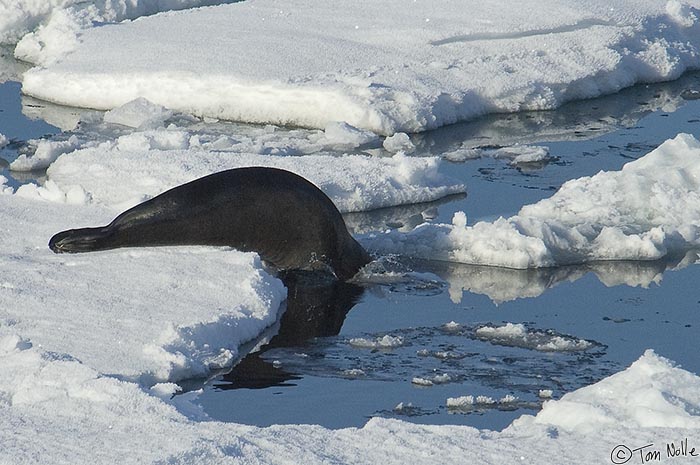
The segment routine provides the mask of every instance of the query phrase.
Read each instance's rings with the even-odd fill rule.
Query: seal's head
[[[102,228],[86,228],[82,229],[75,229],[59,232],[50,239],[49,244],[49,248],[56,253],[73,253],[86,252],[100,249],[100,243],[104,240],[105,234]]]

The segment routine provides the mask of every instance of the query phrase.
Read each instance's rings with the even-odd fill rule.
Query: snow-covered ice
[[[204,5],[226,3],[226,0],[108,0],[87,1],[79,0],[15,0],[0,2],[0,44],[19,44],[15,53],[19,58],[34,62],[49,62],[58,58],[75,44],[82,29],[89,28],[101,23],[117,22],[163,11],[189,8]]]
[[[239,345],[258,336],[264,328],[275,322],[279,307],[287,292],[280,282],[264,271],[257,255],[235,251],[197,247],[111,251],[85,255],[55,255],[49,251],[46,244],[51,235],[67,226],[66,217],[75,226],[103,223],[112,217],[109,211],[25,199],[16,195],[0,195],[0,240],[3,245],[0,255],[0,268],[12,271],[0,273],[0,335],[18,333],[43,350],[69,355],[101,373],[148,383],[208,375],[213,368],[230,366],[237,358]]]
[[[191,401],[198,393],[179,394],[178,381],[234,364],[242,344],[255,340],[275,321],[286,294],[281,282],[266,272],[256,255],[223,248],[194,247],[117,250],[74,256],[52,255],[45,243],[58,229],[107,223],[120,210],[184,182],[223,169],[256,164],[291,169],[312,180],[345,212],[427,201],[464,191],[464,185],[439,173],[439,158],[409,158],[417,137],[405,135],[490,113],[554,108],[568,101],[610,93],[635,83],[667,80],[700,66],[699,1],[523,1],[515,8],[506,2],[412,2],[409,8],[398,0],[332,2],[257,0],[122,21],[163,11],[221,2],[203,0],[127,1],[20,0],[0,3],[0,43],[16,43],[15,55],[40,65],[24,75],[24,92],[53,102],[109,110],[101,124],[112,125],[117,136],[106,141],[36,140],[34,154],[20,157],[10,166],[14,171],[48,168],[48,181],[13,189],[0,179],[0,463],[140,464],[325,463],[463,463],[608,463],[612,455],[643,447],[665,454],[684,437],[692,442],[700,428],[700,378],[649,350],[624,371],[545,403],[538,415],[523,415],[501,433],[457,426],[430,426],[374,417],[362,427],[333,430],[311,425],[256,427],[210,421]],[[362,241],[376,252],[515,268],[549,267],[606,260],[653,260],[682,254],[700,246],[700,142],[690,135],[681,135],[621,169],[570,181],[550,198],[522,208],[516,216],[468,226],[466,214],[458,213],[450,225],[423,224],[411,232],[365,233]],[[537,294],[570,271],[533,281],[498,269],[484,267],[447,278],[453,300],[465,287],[500,300]],[[494,344],[520,345],[543,351],[584,350],[593,343],[512,323],[480,326],[473,334]],[[281,139],[274,126],[259,127],[254,137],[199,132],[174,122],[180,115],[316,127],[300,136],[290,128]],[[548,161],[545,147],[521,145],[498,150],[463,147],[443,155],[453,162],[484,155],[508,158],[515,164]],[[594,262],[590,267],[602,280],[646,285],[658,279],[659,269],[629,266],[629,274]],[[351,347],[400,351],[406,341],[388,333],[382,337],[349,339]],[[473,395],[447,399],[447,405],[513,405],[518,399]],[[414,377],[419,384],[449,382],[449,374]],[[416,354],[448,360],[460,354],[422,349]],[[397,154],[390,158],[358,153],[381,148]],[[416,215],[420,222],[433,218],[423,207]],[[352,155],[332,156],[322,151],[352,150]],[[354,368],[345,375],[360,378],[365,372]],[[450,323],[444,331],[471,331]],[[540,390],[541,399],[552,399],[551,390]],[[507,275],[509,286],[493,287]]]
[[[28,171],[45,169],[58,158],[61,154],[70,152],[76,149],[79,145],[77,137],[73,134],[69,139],[64,141],[40,140],[31,140],[27,143],[35,148],[34,152],[29,156],[26,154],[22,154],[10,164],[10,169],[14,171]]]
[[[367,236],[364,242],[370,249],[384,253],[396,253],[408,256],[513,268],[535,268],[609,260],[657,260],[668,256],[683,255],[687,250],[700,247],[700,142],[691,135],[680,134],[638,160],[627,163],[620,171],[601,172],[593,176],[568,181],[551,197],[534,204],[524,206],[516,216],[468,225],[465,212],[456,212],[452,224],[422,224],[407,234],[395,231]]]
[[[506,159],[510,160],[510,164],[515,165],[531,163],[540,163],[550,160],[549,151],[547,147],[514,144],[516,145],[496,149],[488,148],[460,147],[449,151],[441,156],[449,161],[458,162],[462,162],[487,156],[499,159]]]
[[[488,113],[555,108],[570,100],[596,97],[637,83],[676,79],[686,70],[700,67],[698,1],[553,1],[527,0],[514,8],[507,2],[414,2],[409,8],[400,0],[343,1],[322,7],[312,0],[298,1],[292,6],[281,0],[261,0],[167,13],[78,32],[75,9],[65,8],[52,14],[52,26],[40,28],[21,41],[15,53],[24,59],[45,64],[24,74],[23,92],[52,102],[90,108],[112,109],[140,96],[171,109],[215,118],[322,128],[337,120],[385,135],[426,130]],[[32,28],[27,21],[21,29],[6,25],[6,32]],[[129,13],[114,16],[113,20],[135,16]]]
[[[97,146],[82,148],[62,156],[49,167],[48,176],[58,189],[66,191],[80,185],[93,203],[120,209],[132,206],[167,189],[217,171],[246,166],[267,166],[285,169],[295,172],[310,180],[326,193],[342,212],[368,210],[390,206],[430,201],[452,194],[465,192],[465,185],[437,171],[441,160],[436,157],[412,158],[399,153],[392,157],[311,155],[300,157],[276,156],[214,150],[202,146],[201,142],[185,130],[161,130],[137,131]]]

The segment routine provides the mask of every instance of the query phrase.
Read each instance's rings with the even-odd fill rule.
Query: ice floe
[[[619,171],[604,172],[566,182],[556,194],[535,204],[524,206],[516,216],[468,225],[465,212],[456,212],[452,224],[423,224],[406,234],[395,231],[368,236],[364,242],[372,250],[422,258],[523,269],[585,263],[608,260],[657,260],[668,256],[683,255],[687,250],[700,246],[700,142],[691,135],[680,134],[643,157],[627,164]]]
[[[342,212],[361,211],[390,206],[428,201],[464,191],[464,185],[438,172],[439,158],[411,158],[400,154],[387,158],[358,155],[339,157],[327,155],[313,155],[302,157],[289,157],[210,151],[191,145],[191,139],[180,131],[158,131],[133,133],[95,147],[87,147],[63,156],[51,165],[48,171],[49,179],[63,190],[79,185],[88,194],[92,202],[118,209],[134,205],[167,189],[217,171],[246,166],[270,166],[295,172],[310,180],[328,195]]]
[[[256,337],[277,319],[278,310],[287,293],[282,283],[265,272],[257,255],[222,249],[199,247],[119,250],[85,255],[54,255],[46,246],[51,235],[69,225],[65,218],[74,226],[105,222],[112,214],[108,211],[23,198],[17,195],[0,195],[0,240],[3,246],[0,256],[0,268],[10,271],[0,275],[0,336],[18,333],[45,351],[67,354],[101,373],[143,382],[170,381],[196,376],[205,376],[218,367],[230,366],[237,358],[239,345]]]
[[[697,41],[700,34],[696,2],[618,1],[565,2],[528,0],[514,8],[505,3],[471,4],[466,8],[458,2],[439,5],[417,2],[408,8],[399,0],[336,2],[332,8],[319,8],[315,1],[296,2],[293,8],[281,0],[261,0],[157,15],[75,32],[78,14],[69,8],[54,13],[51,23],[22,39],[15,53],[24,59],[46,64],[25,74],[22,88],[26,93],[56,103],[109,110],[141,96],[171,109],[216,118],[322,128],[334,120],[382,134],[423,131],[488,113],[551,109],[571,100],[600,96],[640,82],[671,80],[700,65]],[[135,16],[128,12],[113,19]]]

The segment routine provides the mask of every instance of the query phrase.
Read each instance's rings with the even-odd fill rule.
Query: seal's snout
[[[53,236],[50,240],[48,245],[51,250],[55,253],[62,253],[65,251],[64,248],[66,236],[68,231],[64,231]]]
[[[100,242],[104,235],[101,228],[86,228],[84,229],[69,230],[58,233],[51,238],[48,245],[51,250],[56,253],[75,253],[92,251],[100,249]]]

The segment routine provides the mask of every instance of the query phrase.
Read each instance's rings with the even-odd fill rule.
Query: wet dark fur
[[[330,268],[340,280],[350,279],[363,266],[370,261],[370,257],[348,232],[342,216],[329,198],[317,187],[300,176],[284,170],[260,167],[249,167],[219,172],[171,189],[122,213],[107,226],[63,231],[50,238],[49,247],[56,253],[86,252],[124,247],[188,245],[228,246],[244,251],[255,251],[267,262],[281,270]]]

